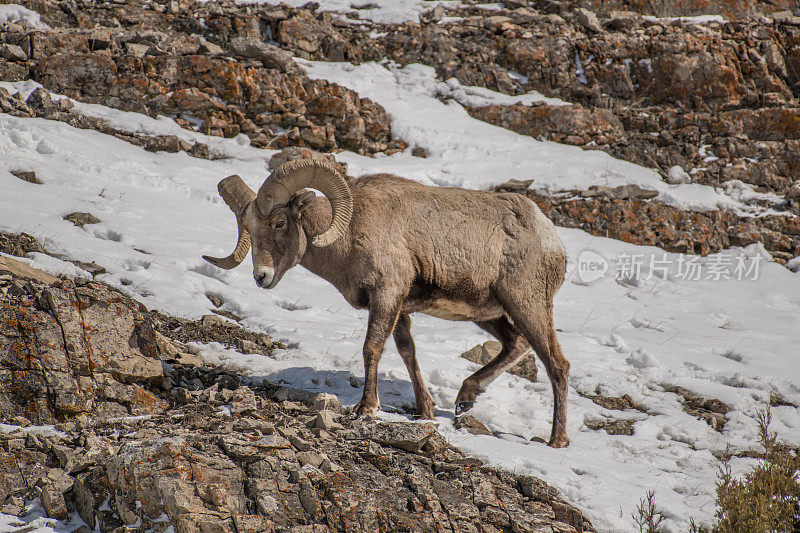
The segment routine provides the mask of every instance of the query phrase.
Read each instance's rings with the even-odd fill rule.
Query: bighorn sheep
[[[365,384],[362,398],[355,408],[355,414],[373,417],[379,406],[377,391],[378,363],[388,337],[392,334],[412,380],[419,417],[433,419],[434,401],[423,383],[410,330],[410,313],[419,312],[449,320],[472,321],[503,343],[499,355],[464,381],[456,400],[456,413],[467,411],[489,383],[533,348],[546,368],[554,393],[554,411],[550,447],[567,446],[566,409],[569,363],[564,357],[553,326],[553,297],[564,281],[566,254],[553,226],[533,202],[519,194],[430,187],[389,174],[366,175],[348,183],[329,163],[307,160],[285,162],[272,173],[256,193],[236,175],[223,179],[218,186],[222,198],[236,215],[239,233],[236,249],[226,258],[203,257],[220,268],[231,269],[243,262],[252,243],[255,282],[262,288],[273,289],[287,270],[299,264],[333,284],[353,307],[370,310],[364,348]],[[327,196],[327,200],[306,189],[315,188]]]

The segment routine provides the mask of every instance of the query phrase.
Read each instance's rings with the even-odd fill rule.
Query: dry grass
[[[636,512],[632,516],[639,527],[640,533],[659,533],[659,526],[665,517],[661,511],[655,504],[655,491],[648,491],[645,498],[641,500],[637,507]]]

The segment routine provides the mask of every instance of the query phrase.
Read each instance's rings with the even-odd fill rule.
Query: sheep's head
[[[313,160],[295,160],[283,164],[272,173],[256,193],[237,175],[230,176],[220,181],[218,189],[223,199],[235,214],[239,232],[236,248],[227,258],[202,257],[219,268],[232,269],[243,261],[252,244],[253,254],[254,277],[258,285],[264,288],[274,288],[288,269],[298,264],[306,250],[307,239],[300,222],[303,212],[315,198],[314,192],[303,190],[311,187],[322,192],[331,201],[332,221],[327,230],[312,238],[312,245],[319,247],[329,246],[343,235],[352,217],[352,196],[346,182],[339,172],[327,163]]]

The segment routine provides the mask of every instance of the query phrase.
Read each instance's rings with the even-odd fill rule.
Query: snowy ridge
[[[475,107],[493,105],[513,105],[517,104],[528,106],[540,102],[552,106],[562,106],[570,104],[560,99],[546,97],[535,90],[522,95],[512,96],[485,88],[463,85],[454,77],[436,85],[437,95],[444,97],[451,97],[463,105]]]
[[[27,515],[21,519],[14,516],[7,515],[0,513],[0,533],[24,532],[47,533],[63,533],[72,532],[85,523],[76,513],[65,523],[52,518],[46,518],[45,513],[40,501],[37,499],[26,506]]]
[[[472,118],[458,101],[485,97],[487,103],[509,103],[508,99],[522,99],[479,88],[465,88],[437,80],[434,68],[414,63],[403,68],[371,62],[355,66],[349,63],[314,62],[296,58],[312,78],[326,79],[349,88],[382,105],[391,118],[393,135],[427,150],[428,159],[408,158],[406,154],[395,154],[388,163],[379,159],[368,159],[341,154],[342,159],[367,172],[385,171],[387,163],[397,174],[429,184],[487,189],[510,179],[534,179],[533,188],[551,192],[588,188],[593,185],[614,186],[632,184],[659,192],[658,199],[674,207],[701,211],[725,209],[744,216],[775,212],[743,203],[744,195],[730,195],[720,188],[688,183],[673,185],[664,182],[657,172],[613,157],[602,151],[594,151],[547,141],[540,141]],[[453,96],[444,103],[436,96]]]
[[[132,133],[147,135],[172,135],[192,143],[201,142],[209,146],[211,153],[220,158],[235,157],[246,158],[254,156],[259,158],[263,157],[264,152],[250,147],[250,140],[246,135],[242,134],[233,139],[229,139],[201,134],[182,128],[170,118],[160,114],[156,119],[140,113],[123,111],[100,105],[81,102],[56,93],[50,93],[53,99],[58,100],[65,98],[74,103],[76,109],[83,115],[102,119],[112,127]],[[15,82],[0,81],[0,87],[4,88],[12,94],[19,92],[23,98],[27,98],[33,91],[43,85],[31,80]]]

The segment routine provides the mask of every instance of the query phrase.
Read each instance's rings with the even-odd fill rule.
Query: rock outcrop
[[[540,0],[531,3],[544,10],[559,10],[587,7],[593,10],[622,20],[626,15],[625,11],[660,17],[674,17],[710,15],[721,15],[728,19],[737,19],[749,16],[758,17],[796,8],[796,3],[792,0],[681,0],[666,2],[658,0],[592,0],[586,1],[566,0],[562,1]]]
[[[608,194],[586,197],[587,191],[577,191],[575,196],[554,197],[528,189],[527,196],[536,202],[546,215],[557,225],[582,229],[594,235],[608,237],[636,244],[654,245],[670,252],[705,255],[718,252],[732,246],[746,246],[760,241],[777,261],[784,263],[789,259],[800,255],[800,218],[777,215],[758,217],[740,217],[726,211],[698,212],[679,209],[655,200],[643,198],[619,198]]]
[[[343,148],[365,154],[403,150],[406,144],[391,137],[388,120],[383,108],[349,90],[326,81],[308,79],[286,51],[263,41],[267,21],[229,3],[224,16],[216,16],[217,4],[202,14],[186,8],[187,3],[175,3],[182,15],[155,10],[151,4],[133,1],[101,6],[86,1],[74,6],[55,2],[36,2],[54,29],[33,31],[19,24],[11,24],[0,30],[0,43],[22,52],[0,64],[0,77],[7,80],[34,79],[52,91],[92,103],[100,103],[123,110],[173,116],[180,125],[212,135],[234,137],[243,133],[254,146],[284,147],[290,145],[330,150]],[[269,17],[270,9],[264,7],[261,11]],[[208,41],[203,34],[219,43]]]
[[[0,513],[25,515],[28,501],[38,497],[47,516],[61,520],[78,515],[85,523],[80,532],[137,530],[190,532],[341,531],[426,531],[451,530],[593,532],[590,522],[539,479],[491,469],[449,445],[430,423],[353,421],[333,396],[280,387],[262,379],[246,378],[221,368],[206,366],[181,342],[217,340],[236,346],[241,341],[260,346],[265,357],[276,347],[265,335],[247,331],[216,317],[194,322],[154,313],[118,291],[98,283],[54,278],[7,257],[0,265],[0,418],[6,424],[0,433]]]
[[[6,301],[0,312],[0,418],[5,420],[21,415],[35,424],[52,424],[65,417],[91,413],[98,416],[115,416],[161,412],[167,406],[144,387],[158,383],[163,378],[162,365],[158,355],[152,324],[141,306],[100,285],[76,286],[69,281],[57,282],[40,290],[30,282],[23,283],[7,278],[3,290]],[[95,326],[114,316],[113,323],[102,329]]]
[[[47,89],[37,88],[24,100],[19,92],[12,94],[4,88],[0,86],[0,111],[14,116],[23,118],[36,117],[63,122],[77,128],[94,130],[120,139],[153,152],[163,151],[173,153],[184,151],[192,156],[208,159],[216,157],[205,143],[186,141],[175,135],[150,135],[122,130],[109,125],[105,120],[81,114],[69,98],[54,98]],[[17,176],[33,183],[42,183],[34,174],[28,171],[19,171]],[[33,174],[27,178],[25,174]]]

